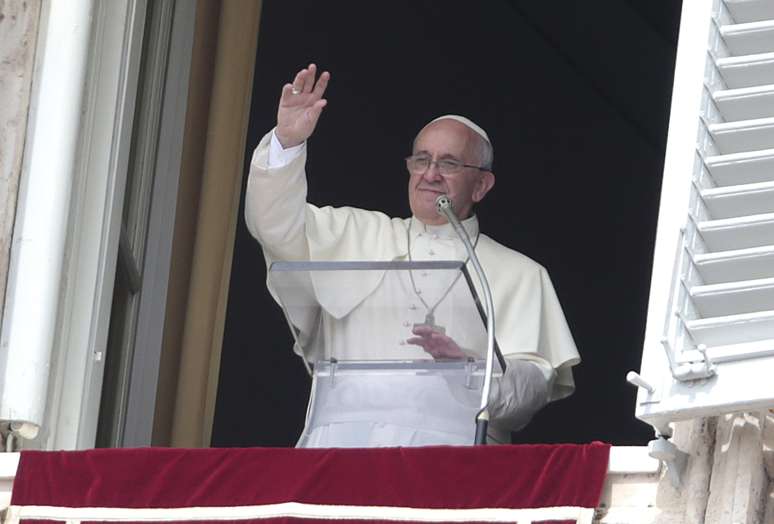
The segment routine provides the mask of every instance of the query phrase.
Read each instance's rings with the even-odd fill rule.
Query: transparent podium
[[[458,261],[394,262],[275,262],[269,268],[268,287],[282,307],[295,341],[295,351],[302,357],[312,377],[312,389],[308,406],[305,427],[298,444],[302,447],[364,447],[405,445],[474,444],[475,418],[480,408],[484,380],[487,339],[484,312],[475,286],[463,263]],[[496,377],[503,372],[502,359],[494,367]]]

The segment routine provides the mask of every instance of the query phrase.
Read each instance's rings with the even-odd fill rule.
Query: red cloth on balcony
[[[324,520],[344,518],[368,522],[404,520],[419,522],[449,520],[471,522],[493,521],[504,518],[502,511],[529,508],[575,507],[596,508],[607,470],[610,445],[600,443],[584,445],[540,445],[356,449],[288,449],[284,448],[178,449],[160,448],[106,449],[72,452],[23,451],[12,493],[12,509],[23,521],[35,505],[71,508],[214,508],[255,507],[261,520]],[[90,514],[73,520],[101,520]],[[219,518],[238,521],[225,511]],[[265,515],[259,512],[264,508],[274,508]],[[473,513],[455,510],[482,510]],[[282,503],[301,503],[285,507]],[[442,509],[456,511],[439,514]]]

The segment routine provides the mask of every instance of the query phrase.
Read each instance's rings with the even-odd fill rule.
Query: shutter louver
[[[650,336],[643,357],[643,378],[655,386],[651,392],[643,388],[639,391],[637,416],[661,429],[671,420],[774,405],[774,384],[744,384],[745,376],[751,382],[764,366],[774,377],[774,0],[716,0],[710,19],[705,18],[711,36],[703,57],[694,52],[694,60],[706,62],[702,99],[694,102],[701,109],[693,116],[699,137],[695,151],[693,173],[682,171],[682,183],[692,186],[681,225],[672,211],[672,228],[682,226],[676,254],[672,243],[673,272],[670,295],[665,305],[655,312],[662,318],[648,318]],[[666,362],[673,373],[654,380],[654,359],[647,356],[647,351],[666,351],[667,360],[662,358],[661,369]],[[660,348],[653,348],[654,325],[661,323]],[[664,193],[658,233],[665,226]],[[672,118],[686,108],[677,107],[677,93],[672,106]],[[667,291],[654,287],[650,296]],[[654,268],[653,286],[659,286]]]

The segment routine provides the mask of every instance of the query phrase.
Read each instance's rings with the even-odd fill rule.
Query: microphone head
[[[445,215],[444,210],[452,210],[453,207],[451,199],[447,195],[443,194],[437,197],[435,201],[436,207],[437,212],[442,215]]]

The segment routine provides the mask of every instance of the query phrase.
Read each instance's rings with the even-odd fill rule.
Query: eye
[[[430,162],[430,158],[425,156],[415,156],[410,158],[409,162],[411,166],[420,169],[424,169],[428,167]]]
[[[446,159],[438,161],[439,168],[443,171],[452,172],[458,170],[462,164],[454,160]]]

